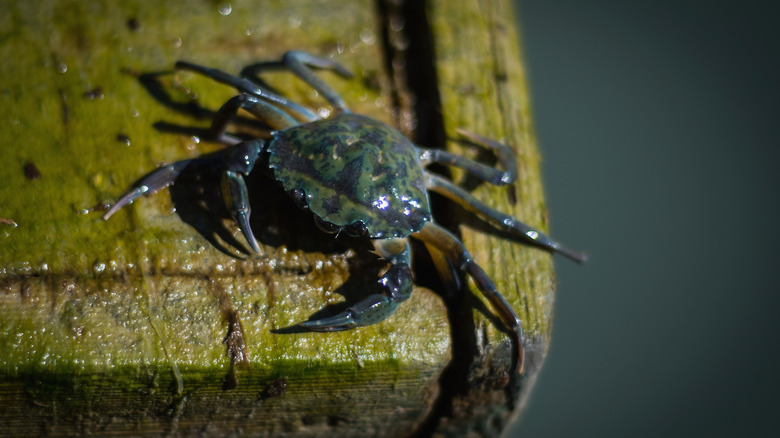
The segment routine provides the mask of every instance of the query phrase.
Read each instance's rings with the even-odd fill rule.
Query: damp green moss
[[[227,332],[226,311],[235,311],[243,322],[250,364],[265,370],[282,361],[296,366],[387,363],[409,360],[435,365],[446,362],[448,338],[445,310],[435,295],[421,290],[419,308],[409,306],[394,323],[345,333],[325,334],[279,332],[344,299],[335,290],[350,277],[346,274],[365,265],[354,252],[298,225],[311,220],[296,210],[279,209],[275,203],[255,210],[270,224],[263,256],[251,256],[219,205],[213,202],[183,219],[175,207],[199,203],[203,194],[186,192],[178,201],[168,189],[126,208],[107,221],[100,219],[106,202],[114,200],[155,165],[214,151],[220,147],[197,137],[209,127],[211,114],[236,91],[188,72],[173,72],[174,62],[183,58],[236,73],[250,63],[278,59],[285,50],[297,49],[334,57],[356,73],[358,79],[349,81],[324,73],[353,109],[390,122],[383,85],[381,54],[370,3],[356,4],[346,16],[320,2],[300,2],[295,8],[278,1],[259,6],[251,1],[177,3],[132,1],[116,5],[108,1],[69,2],[52,0],[33,4],[22,1],[5,2],[0,27],[0,57],[11,62],[0,63],[0,161],[0,313],[0,372],[12,377],[44,371],[69,374],[124,367],[188,367],[221,372],[232,365],[222,341]],[[317,108],[327,106],[304,83],[285,72],[272,72],[267,79],[275,88]],[[409,342],[403,334],[411,330],[425,330],[425,341]],[[205,180],[203,190],[218,191],[218,179]],[[368,274],[377,276],[382,264],[377,262]],[[283,231],[294,211],[293,230]]]

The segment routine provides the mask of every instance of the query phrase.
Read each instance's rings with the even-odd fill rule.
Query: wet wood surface
[[[302,50],[335,59],[356,74],[350,81],[324,71],[321,75],[354,110],[395,126],[420,144],[491,160],[482,150],[459,140],[458,126],[503,141],[516,149],[521,177],[509,190],[481,184],[457,171],[449,172],[456,181],[493,206],[545,230],[547,223],[520,49],[509,1],[411,2],[236,1],[180,3],[47,0],[40,2],[9,1],[0,6],[0,138],[0,371],[0,435],[190,435],[379,436],[496,434],[517,414],[532,385],[548,346],[554,283],[551,255],[501,234],[445,200],[434,198],[434,217],[458,234],[523,320],[528,360],[523,377],[509,373],[512,351],[508,335],[488,303],[464,280],[461,292],[443,288],[422,245],[415,246],[415,292],[391,318],[381,324],[337,333],[311,333],[297,329],[296,323],[337,311],[374,291],[385,264],[370,253],[366,242],[323,234],[274,183],[256,172],[250,178],[253,226],[263,254],[254,256],[226,211],[219,193],[219,173],[206,166],[183,173],[174,186],[126,207],[108,221],[100,219],[106,206],[155,166],[221,149],[205,135],[215,112],[236,90],[173,67],[177,60],[187,60],[238,74],[247,64],[278,59],[287,50]],[[330,110],[319,95],[284,71],[265,73],[262,78],[276,90],[324,113]],[[232,128],[249,134],[258,130],[247,115]]]

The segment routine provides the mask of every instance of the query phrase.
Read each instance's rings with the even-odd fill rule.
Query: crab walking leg
[[[314,74],[311,68],[330,70],[345,78],[350,78],[354,75],[347,69],[331,59],[316,56],[300,51],[289,51],[283,55],[282,60],[278,62],[265,62],[252,65],[246,67],[242,70],[242,74],[247,76],[251,75],[255,76],[262,71],[282,67],[286,68],[303,80],[326,99],[333,107],[337,113],[343,113],[348,112],[345,102],[332,88]]]
[[[329,59],[315,56],[304,52],[295,51],[286,52],[281,62],[295,74],[302,79],[324,97],[333,107],[336,113],[346,113],[348,110],[344,101],[332,88],[314,74],[310,67],[331,70],[346,78],[353,77],[352,73],[336,62]]]
[[[498,292],[493,282],[480,266],[473,261],[470,254],[460,240],[448,231],[434,223],[429,222],[418,232],[413,236],[428,245],[436,247],[458,266],[461,270],[471,277],[479,290],[491,303],[502,321],[511,329],[517,350],[517,361],[514,365],[518,373],[523,373],[524,357],[523,334],[520,320],[505,298]]]
[[[385,240],[375,240],[374,244],[377,252],[391,263],[391,267],[378,281],[385,290],[386,294],[373,294],[352,306],[345,311],[330,317],[317,320],[303,322],[298,325],[314,331],[336,331],[375,324],[384,320],[393,314],[400,303],[408,299],[412,293],[413,287],[412,274],[410,266],[410,249],[409,242],[405,239],[389,239]]]
[[[260,248],[250,226],[249,220],[251,213],[248,191],[244,177],[251,172],[264,145],[263,140],[253,140],[240,143],[226,150],[223,154],[225,171],[222,178],[222,194],[227,208],[238,225],[247,241],[255,253],[261,253]]]
[[[230,86],[241,92],[249,94],[287,109],[297,116],[297,119],[304,122],[309,122],[321,119],[315,112],[303,106],[291,101],[256,84],[248,79],[235,76],[218,69],[207,67],[184,61],[178,61],[175,65],[177,69],[189,70],[203,75],[216,81]]]
[[[429,243],[423,242],[432,260],[441,282],[447,292],[453,294],[461,290],[462,284],[459,270],[447,256],[435,246]]]
[[[421,163],[425,166],[434,163],[449,165],[461,168],[485,181],[495,185],[505,185],[514,182],[517,177],[517,168],[516,157],[512,149],[499,142],[462,129],[456,131],[471,141],[493,150],[497,155],[498,163],[504,167],[504,171],[440,149],[430,149],[419,147]]]
[[[188,166],[195,162],[202,162],[213,161],[213,158],[197,158],[195,159],[183,160],[159,167],[146,175],[136,182],[131,189],[119,198],[114,205],[105,212],[103,216],[103,220],[107,220],[114,214],[123,207],[130,204],[134,201],[142,196],[149,196],[166,187],[172,184],[181,172]]]
[[[463,169],[483,180],[494,185],[505,185],[514,182],[516,178],[516,173],[511,170],[504,171],[440,149],[430,149],[418,147],[419,154],[421,162],[426,167],[433,163],[443,164],[458,167]]]
[[[134,184],[132,189],[119,198],[115,204],[104,213],[103,220],[107,220],[119,210],[142,196],[149,196],[166,187],[173,184],[180,173],[188,166],[194,163],[213,163],[221,165],[225,169],[222,179],[222,193],[227,208],[238,225],[253,250],[259,253],[260,249],[249,224],[249,219],[251,212],[247,188],[244,177],[250,173],[264,145],[263,140],[253,140],[239,143],[218,154],[209,157],[184,160],[160,167],[149,173]]]
[[[457,132],[471,141],[491,149],[496,153],[499,163],[503,165],[506,170],[505,173],[507,177],[506,180],[501,180],[506,184],[516,181],[517,175],[517,158],[514,151],[506,145],[494,140],[466,130],[458,127]]]
[[[456,202],[465,208],[480,215],[493,225],[511,232],[517,236],[543,248],[560,254],[578,263],[583,263],[587,259],[584,254],[570,249],[551,239],[543,233],[521,222],[515,218],[494,209],[484,203],[463,189],[442,177],[426,172],[426,187],[430,190],[441,194]]]
[[[298,125],[298,121],[288,114],[279,108],[252,95],[246,93],[242,93],[228,100],[217,112],[212,122],[211,129],[211,134],[213,138],[219,141],[227,143],[233,143],[231,138],[225,136],[227,126],[241,108],[246,110],[263,122],[268,124],[272,129],[279,130]]]

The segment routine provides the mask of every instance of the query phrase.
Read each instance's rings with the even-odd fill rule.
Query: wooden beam
[[[504,141],[517,151],[521,177],[511,191],[478,184],[456,172],[452,176],[490,204],[543,229],[547,227],[536,149],[516,32],[509,1],[325,2],[310,0],[171,3],[134,0],[116,3],[105,0],[24,2],[6,1],[0,19],[0,132],[1,146],[0,189],[0,435],[76,434],[223,435],[232,433],[302,436],[492,434],[502,429],[519,409],[542,362],[548,344],[554,282],[550,255],[499,235],[448,203],[436,202],[435,216],[458,233],[521,317],[527,340],[527,367],[523,378],[507,373],[512,354],[509,338],[488,304],[475,293],[443,291],[423,250],[418,247],[415,294],[389,320],[373,326],[331,334],[296,331],[295,324],[354,301],[371,289],[385,264],[369,256],[365,244],[323,235],[271,181],[252,176],[253,227],[264,252],[254,257],[224,210],[219,193],[219,175],[207,167],[183,174],[175,186],[125,208],[105,223],[100,218],[105,205],[156,165],[219,150],[204,137],[215,110],[236,91],[191,73],[173,71],[176,60],[187,60],[237,73],[251,63],[277,59],[287,50],[302,50],[334,58],[357,74],[352,81],[321,73],[355,111],[393,124],[419,142],[473,156],[480,152],[453,140],[458,126]],[[277,90],[321,111],[329,109],[306,85],[282,71],[263,76]],[[237,129],[254,132],[253,126],[239,123]]]

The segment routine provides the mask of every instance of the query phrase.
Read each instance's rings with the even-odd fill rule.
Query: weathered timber
[[[508,373],[512,354],[508,336],[488,304],[475,293],[442,290],[423,248],[416,248],[418,288],[391,319],[375,326],[328,334],[297,331],[295,323],[342,308],[370,291],[385,265],[367,254],[367,244],[325,235],[273,184],[258,174],[252,177],[253,227],[264,252],[253,256],[221,203],[218,174],[206,167],[183,174],[175,186],[127,207],[104,223],[101,210],[153,166],[218,150],[222,146],[205,140],[212,115],[235,91],[193,74],[172,70],[176,60],[187,60],[237,73],[253,62],[274,60],[293,48],[332,57],[357,74],[350,82],[326,72],[322,74],[354,110],[393,124],[419,142],[474,156],[484,152],[457,139],[458,126],[505,142],[517,150],[521,179],[509,189],[485,186],[453,170],[454,179],[492,205],[544,230],[546,221],[536,150],[513,16],[506,1],[326,2],[316,0],[201,2],[19,0],[0,5],[0,185],[0,435],[215,435],[316,436],[495,435],[521,407],[543,360],[548,341],[554,284],[550,254],[505,237],[449,203],[436,201],[434,215],[458,233],[524,321],[527,352],[526,372],[521,378]],[[326,104],[303,83],[282,71],[262,75],[275,89],[325,112]],[[249,116],[235,124],[240,131],[256,132]]]

